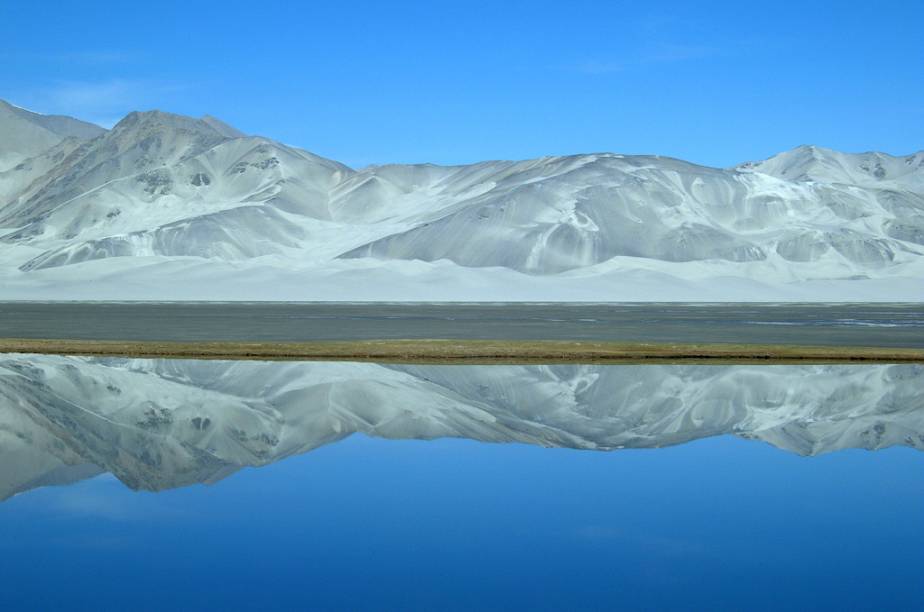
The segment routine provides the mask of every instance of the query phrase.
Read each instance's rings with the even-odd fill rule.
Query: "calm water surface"
[[[363,363],[235,362],[98,359],[48,356],[0,355],[0,592],[1,609],[764,609],[920,609],[924,598],[924,368],[917,366],[395,366]]]

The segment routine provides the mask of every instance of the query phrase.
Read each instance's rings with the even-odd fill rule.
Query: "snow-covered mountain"
[[[812,455],[850,448],[879,449],[899,444],[924,451],[924,368],[915,365],[865,366],[394,366],[360,363],[128,360],[10,355],[0,358],[0,499],[40,486],[66,484],[108,471],[134,489],[158,490],[218,480],[245,466],[262,466],[342,439],[354,433],[393,439],[465,438],[486,442],[511,442],[580,449],[656,448],[723,434],[759,440],[798,454]]]
[[[104,133],[104,129],[96,125],[63,116],[38,114],[0,100],[0,172],[7,170],[26,160],[47,152],[68,139],[75,141],[91,139]]]
[[[356,169],[265,138],[248,136],[212,117],[197,119],[160,112],[131,113],[108,132],[66,118],[45,117],[0,104],[0,154],[26,159],[0,172],[0,279],[10,297],[262,299],[911,299],[924,299],[924,152],[900,158],[880,153],[850,154],[804,146],[760,162],[719,170],[665,157],[598,154],[481,163],[464,166],[390,165]]]

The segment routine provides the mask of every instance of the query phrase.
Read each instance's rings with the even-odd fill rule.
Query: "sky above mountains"
[[[495,158],[515,159],[583,152],[659,153],[717,167],[762,158],[807,142],[846,151],[880,150],[898,155],[924,149],[924,57],[918,44],[924,4],[915,2],[811,2],[743,3],[531,2],[378,3],[202,2],[101,3],[3,3],[0,7],[0,97],[38,112],[68,114],[109,126],[131,110],[162,109],[192,115],[213,114],[244,131],[280,139],[355,166],[394,162],[462,163]]]

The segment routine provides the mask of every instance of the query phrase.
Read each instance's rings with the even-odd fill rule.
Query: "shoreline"
[[[618,363],[628,364],[651,363],[771,363],[775,364],[798,363],[826,364],[847,363],[924,363],[924,348],[907,348],[757,344],[600,342],[548,340],[450,340],[446,339],[290,342],[175,342],[51,339],[11,339],[0,339],[0,354],[41,354],[108,357],[228,360],[261,360],[348,361],[445,364]]]

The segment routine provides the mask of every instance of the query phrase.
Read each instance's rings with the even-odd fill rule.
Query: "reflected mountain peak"
[[[326,445],[356,433],[391,439],[465,438],[486,442],[511,442],[580,449],[658,448],[722,434],[761,440],[788,451],[808,456],[848,448],[878,449],[899,444],[924,449],[924,368],[915,365],[849,366],[588,366],[407,366],[354,363],[99,359],[50,356],[7,355],[0,359],[0,500],[39,486],[66,484],[109,471],[130,488],[152,491],[218,481],[242,467],[263,465]]]

